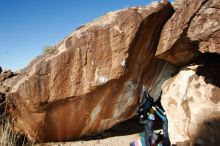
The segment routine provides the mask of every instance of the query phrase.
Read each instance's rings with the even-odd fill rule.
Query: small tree
[[[43,51],[45,54],[52,53],[54,47],[50,45],[46,45],[43,47]]]

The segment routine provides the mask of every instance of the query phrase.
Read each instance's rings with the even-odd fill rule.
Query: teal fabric
[[[144,137],[144,133],[145,132],[139,134],[139,136],[140,139],[139,140],[141,141],[141,145],[136,145],[137,142],[134,141],[130,142],[130,146],[146,146],[145,143]]]
[[[167,122],[167,121],[166,114],[165,116],[163,110],[158,107],[156,107],[156,112],[159,117],[164,121],[162,122]]]
[[[145,133],[143,132],[139,134],[139,138],[140,136],[142,146],[146,146],[145,143],[145,138],[144,140]]]

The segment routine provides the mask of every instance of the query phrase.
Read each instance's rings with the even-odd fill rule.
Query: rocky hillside
[[[183,145],[216,145],[220,143],[218,136],[220,132],[220,88],[220,54],[220,0],[202,0],[198,1],[188,0],[178,0],[172,5],[165,1],[153,3],[149,6],[133,7],[108,13],[92,22],[79,27],[56,46],[50,52],[38,57],[16,75],[6,80],[2,80],[0,87],[7,87],[6,91],[0,91],[6,95],[8,105],[7,112],[13,119],[13,129],[17,132],[25,135],[34,142],[63,141],[76,139],[87,135],[91,135],[102,132],[125,120],[129,119],[135,115],[137,107],[142,100],[140,97],[143,90],[148,89],[155,100],[162,94],[161,100],[168,117],[170,139],[172,144]]]

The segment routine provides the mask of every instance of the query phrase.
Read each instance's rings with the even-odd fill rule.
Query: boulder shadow
[[[205,121],[201,124],[200,129],[198,131],[196,136],[195,137],[194,142],[195,140],[194,145],[197,146],[215,146],[220,145],[220,113],[217,114],[219,115],[212,119],[209,119]]]
[[[82,140],[86,140],[84,141],[92,140],[103,139],[111,137],[120,136],[122,136],[134,134],[143,132],[143,127],[140,123],[139,125],[139,120],[137,116],[134,117],[130,119],[120,123],[109,129],[97,134],[90,136],[85,136],[79,139]]]
[[[205,77],[205,82],[216,86],[220,88],[220,54],[212,53],[206,53],[202,54],[196,59],[194,63],[200,66],[197,69],[196,73],[197,75]]]
[[[81,140],[86,140],[84,141],[91,140],[103,139],[107,138],[119,136],[124,136],[128,135],[137,134],[144,132],[144,125],[143,125],[139,123],[139,118],[138,116],[134,116],[134,117],[130,119],[120,123],[109,129],[101,133],[91,136],[86,136],[81,138]],[[156,116],[156,120],[154,122],[154,130],[162,129],[162,121],[158,118]]]

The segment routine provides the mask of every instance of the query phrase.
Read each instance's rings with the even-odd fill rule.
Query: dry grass
[[[29,142],[28,142],[26,137],[18,134],[13,131],[11,127],[12,123],[13,123],[11,119],[6,111],[8,103],[7,105],[6,101],[7,102],[4,96],[1,96],[0,101],[0,146],[34,146],[34,144]]]
[[[8,112],[7,111],[7,110],[9,106],[7,99],[3,96],[0,96],[0,146],[35,146],[35,144],[34,143],[29,141],[26,136],[22,135],[20,135],[14,131],[12,127],[13,123],[12,117],[11,119]]]
[[[15,146],[18,144],[16,144],[19,138],[20,137],[16,134],[15,134],[11,131],[10,124],[8,120],[7,120],[3,122],[2,123],[0,130],[0,145],[3,146]]]
[[[25,137],[15,133],[16,132],[12,131],[10,124],[10,120],[7,118],[6,120],[2,121],[1,125],[0,126],[0,146],[34,146],[34,144],[30,142],[29,143]]]

